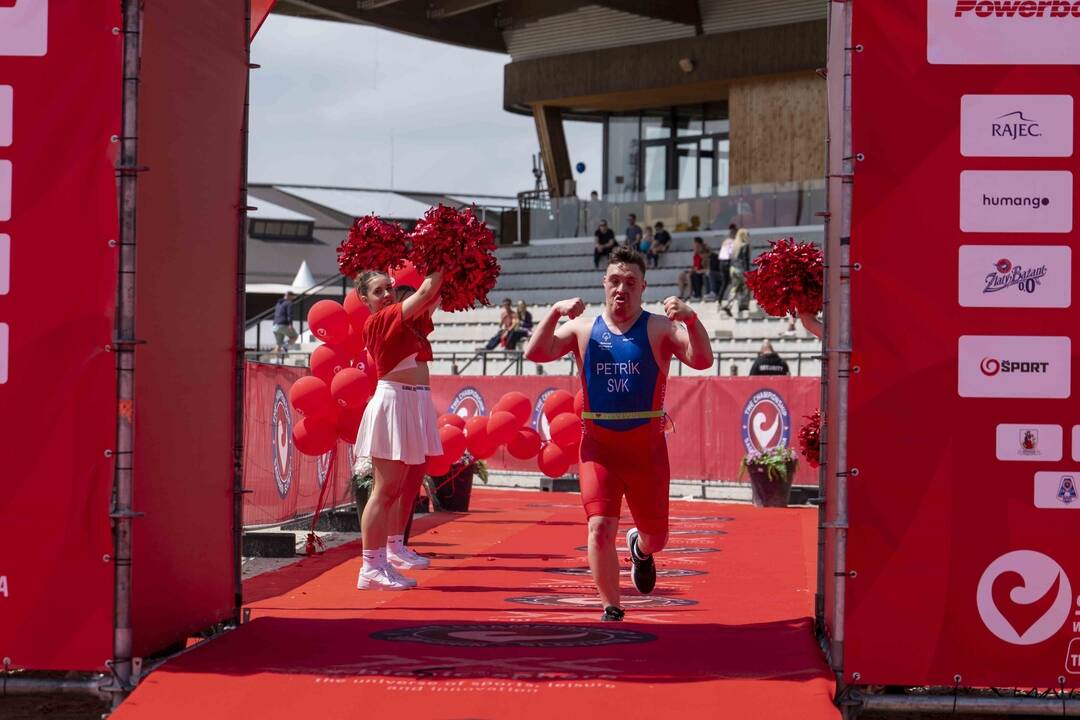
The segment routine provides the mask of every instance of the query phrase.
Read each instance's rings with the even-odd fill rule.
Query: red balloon
[[[543,414],[549,423],[557,416],[563,413],[573,412],[574,406],[574,397],[569,392],[562,390],[556,390],[549,395],[544,402],[543,407]]]
[[[332,396],[341,407],[354,409],[364,407],[372,393],[371,383],[365,372],[355,368],[344,368],[334,376],[330,387]]]
[[[540,450],[541,444],[541,440],[539,434],[534,430],[530,428],[524,428],[517,431],[513,438],[506,445],[507,451],[514,457],[520,459],[528,459],[536,456]]]
[[[487,429],[489,437],[498,444],[502,444],[507,442],[512,439],[516,431],[521,428],[521,423],[513,413],[505,410],[497,410],[488,418]]]
[[[439,433],[443,448],[443,455],[451,462],[455,462],[460,458],[467,448],[467,440],[463,431],[455,426],[449,425],[445,425],[439,428]]]
[[[538,467],[547,477],[556,478],[563,476],[568,470],[571,464],[571,456],[567,451],[554,443],[549,443],[544,446],[539,455],[538,460]]]
[[[358,294],[356,290],[350,290],[346,295],[343,305],[353,329],[357,334],[362,333],[364,325],[368,317],[372,314],[366,303]]]
[[[331,396],[329,386],[322,380],[313,376],[305,376],[297,380],[290,389],[289,394],[290,403],[297,412],[307,417],[327,417],[336,418],[337,407]]]
[[[482,459],[491,455],[497,448],[497,443],[493,442],[489,435],[487,427],[488,418],[484,416],[473,416],[466,421],[465,435],[467,439],[467,448],[472,455]]]
[[[423,281],[422,277],[411,261],[405,261],[404,265],[394,270],[391,274],[392,283],[394,287],[405,285],[413,287],[418,289]]]
[[[580,418],[584,410],[584,390],[579,390],[576,394],[574,400],[574,413]]]
[[[549,427],[552,441],[563,448],[571,448],[580,444],[582,432],[582,421],[577,415],[571,412],[565,412],[556,416],[550,423]]]
[[[314,304],[308,312],[308,323],[314,335],[323,342],[334,344],[341,344],[346,338],[351,326],[348,314],[339,302],[331,300],[322,300]]]
[[[455,414],[448,413],[440,416],[437,422],[437,427],[441,428],[447,425],[453,426],[463,431],[466,429],[466,423],[465,419]]]
[[[352,361],[364,356],[366,345],[361,333],[351,326],[349,332],[342,344],[336,346]]]
[[[313,375],[328,384],[332,382],[335,375],[342,370],[349,367],[351,358],[339,346],[327,345],[319,345],[310,356],[309,365]]]
[[[441,477],[448,474],[452,465],[448,458],[444,455],[428,457],[425,468],[425,473],[432,477]]]
[[[332,449],[337,442],[338,434],[335,421],[324,417],[304,417],[293,426],[293,438],[296,449],[303,454],[313,456],[320,456]]]
[[[339,414],[336,428],[340,439],[351,445],[355,444],[364,412],[363,408],[356,409],[346,409]]]
[[[377,366],[370,352],[371,351],[365,350],[362,356],[352,362],[352,366],[367,373],[374,381],[377,380]]]
[[[527,396],[522,393],[515,391],[507,393],[494,405],[493,412],[503,411],[507,411],[513,414],[518,420],[518,426],[519,428],[529,421],[532,411],[532,405]]]

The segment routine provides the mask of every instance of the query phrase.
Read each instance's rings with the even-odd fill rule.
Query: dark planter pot
[[[781,479],[769,479],[766,467],[751,465],[747,467],[752,489],[752,502],[755,507],[787,507],[790,499],[792,481],[797,461],[793,460],[787,464],[787,472]]]
[[[436,506],[446,511],[455,512],[468,512],[474,473],[472,469],[461,471],[455,476],[452,471],[449,475],[434,478]]]

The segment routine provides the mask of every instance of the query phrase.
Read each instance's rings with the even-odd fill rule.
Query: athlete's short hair
[[[640,269],[643,277],[646,273],[646,265],[644,256],[632,248],[621,246],[612,250],[609,257],[609,265],[623,263],[621,264],[635,265]]]

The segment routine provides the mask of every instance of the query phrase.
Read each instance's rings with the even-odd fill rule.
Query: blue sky
[[[251,93],[251,143],[249,179],[254,182],[284,182],[512,195],[533,187],[530,158],[538,149],[533,119],[502,110],[503,68],[510,56],[453,47],[364,26],[270,15],[253,43],[253,61],[263,67],[253,71]],[[597,123],[566,123],[571,163],[586,162],[587,171],[577,177],[580,197],[601,186],[601,126]]]

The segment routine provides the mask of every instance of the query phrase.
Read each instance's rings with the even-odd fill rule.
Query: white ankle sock
[[[363,565],[363,570],[369,570],[385,568],[387,565],[387,552],[386,547],[382,547],[371,550],[366,549],[362,551]]]
[[[396,535],[392,535],[388,536],[387,548],[390,554],[401,556],[400,555],[404,549],[403,534]]]

